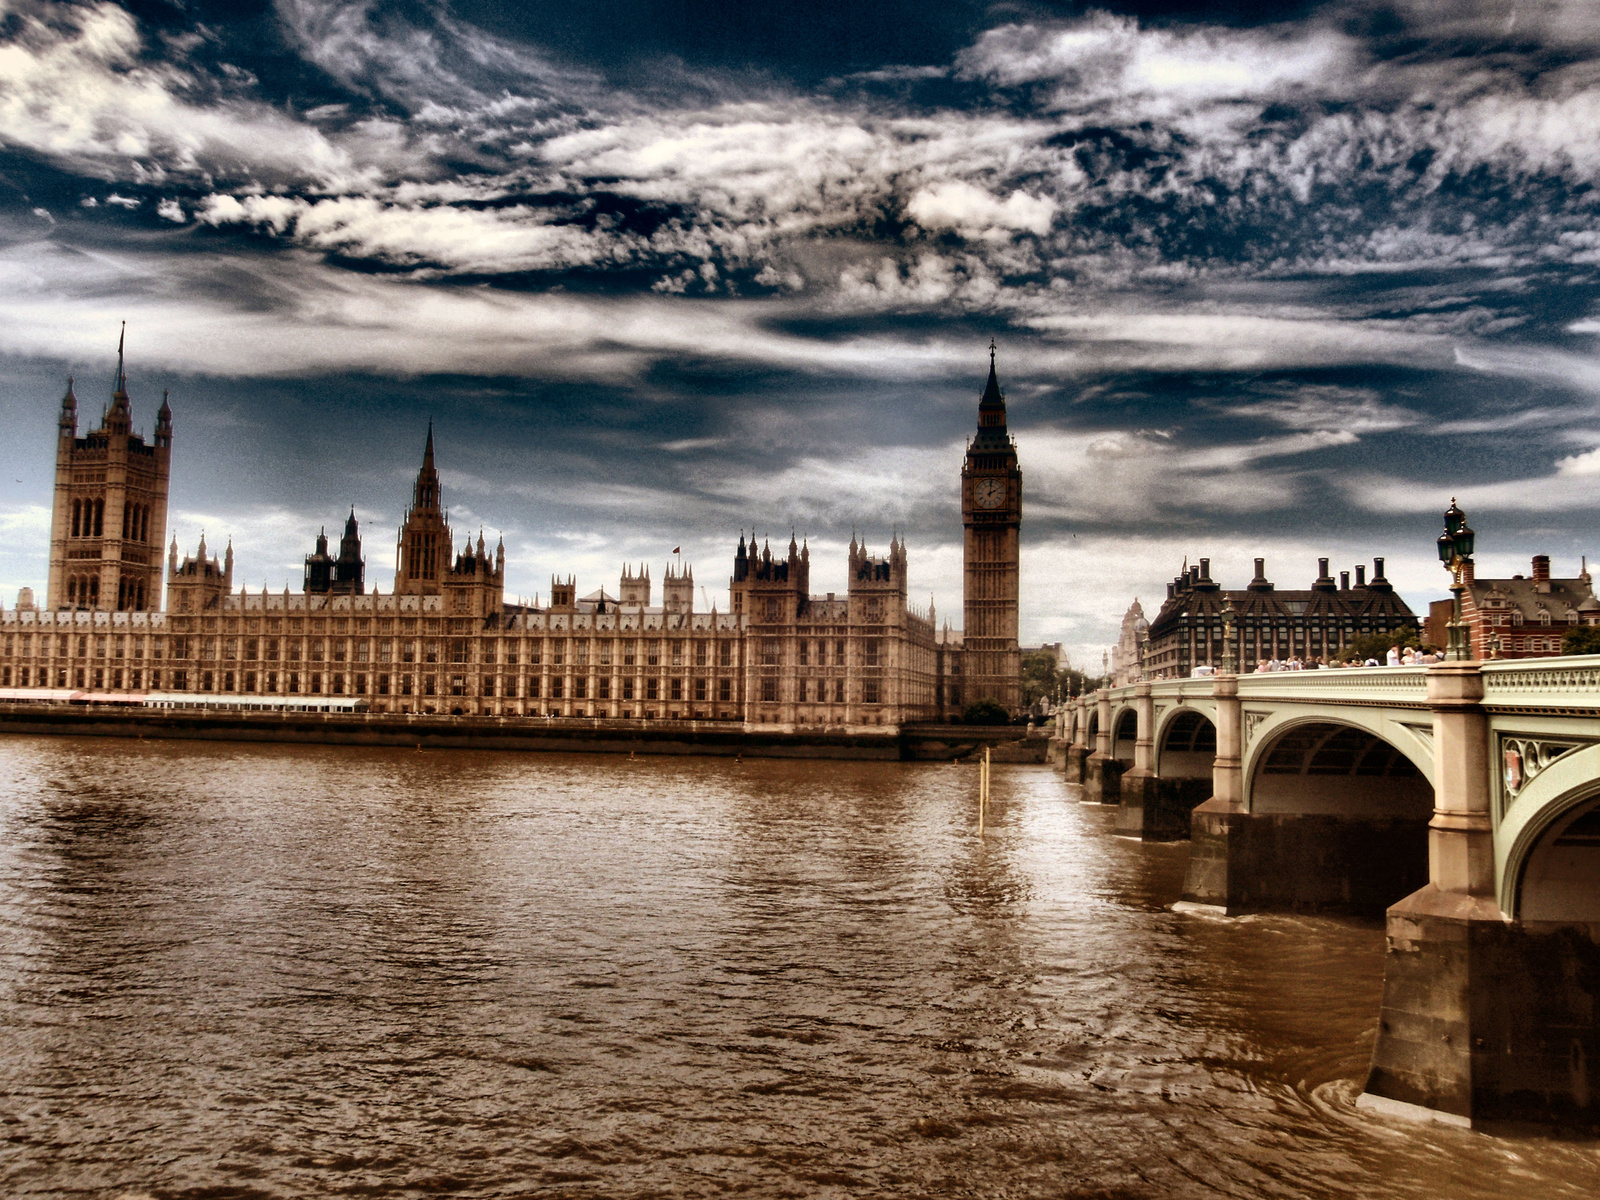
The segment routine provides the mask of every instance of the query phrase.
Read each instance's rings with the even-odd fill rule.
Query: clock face
[[[977,480],[974,489],[974,501],[979,507],[990,509],[1000,507],[1005,501],[1005,486],[1002,480],[992,477],[985,477]]]

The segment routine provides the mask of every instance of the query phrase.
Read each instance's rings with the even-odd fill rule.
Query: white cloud
[[[1332,77],[1346,74],[1359,53],[1350,38],[1327,29],[1142,29],[1134,19],[1096,12],[1080,20],[1054,25],[1006,25],[985,32],[957,61],[961,73],[1003,86],[1043,83],[1054,85],[1049,101],[1052,107],[1080,111],[1100,106],[1157,102],[1167,114],[1198,103],[1271,96],[1291,87],[1319,89]]]
[[[929,185],[914,193],[907,206],[907,212],[926,229],[954,228],[966,236],[983,238],[1006,237],[1017,231],[1026,231],[1042,237],[1048,233],[1058,206],[1052,198],[1030,195],[1020,190],[1011,192],[1003,201],[984,190],[958,180]]]

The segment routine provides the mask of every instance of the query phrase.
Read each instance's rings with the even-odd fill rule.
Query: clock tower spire
[[[1021,708],[1019,628],[1019,542],[1022,480],[1014,442],[1008,433],[1005,401],[997,377],[995,342],[991,341],[989,378],[979,401],[977,434],[970,440],[962,472],[962,510],[964,530],[964,616],[962,666],[962,699],[968,702],[991,697],[1013,714]]]

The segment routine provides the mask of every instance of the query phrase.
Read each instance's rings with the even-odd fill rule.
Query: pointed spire
[[[113,392],[125,392],[126,379],[124,365],[124,350],[126,322],[122,321],[119,335],[117,381]]]
[[[423,464],[424,469],[432,468],[434,464],[434,445],[433,422],[430,417],[428,429]]]
[[[980,407],[991,407],[995,406],[1004,407],[1004,398],[999,385],[997,376],[996,353],[996,346],[992,338],[990,349],[991,363],[986,386],[981,398]]]

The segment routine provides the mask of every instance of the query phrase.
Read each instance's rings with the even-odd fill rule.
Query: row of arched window
[[[102,536],[104,500],[73,500],[71,537],[79,537]]]
[[[103,537],[104,499],[75,499],[72,503],[71,537]],[[147,542],[149,538],[150,505],[130,503],[124,506],[121,535],[123,539],[136,542]]]
[[[66,599],[69,607],[94,609],[98,607],[99,601],[100,580],[98,575],[83,574],[68,577],[66,584]],[[119,581],[117,611],[141,611],[146,608],[147,584],[143,579],[124,579]]]
[[[66,585],[67,601],[68,605],[73,607],[90,608],[97,607],[99,598],[99,575],[78,575],[68,577]]]
[[[124,507],[122,536],[124,540],[130,540],[136,542],[148,542],[150,509],[148,505],[138,504],[129,504]]]

